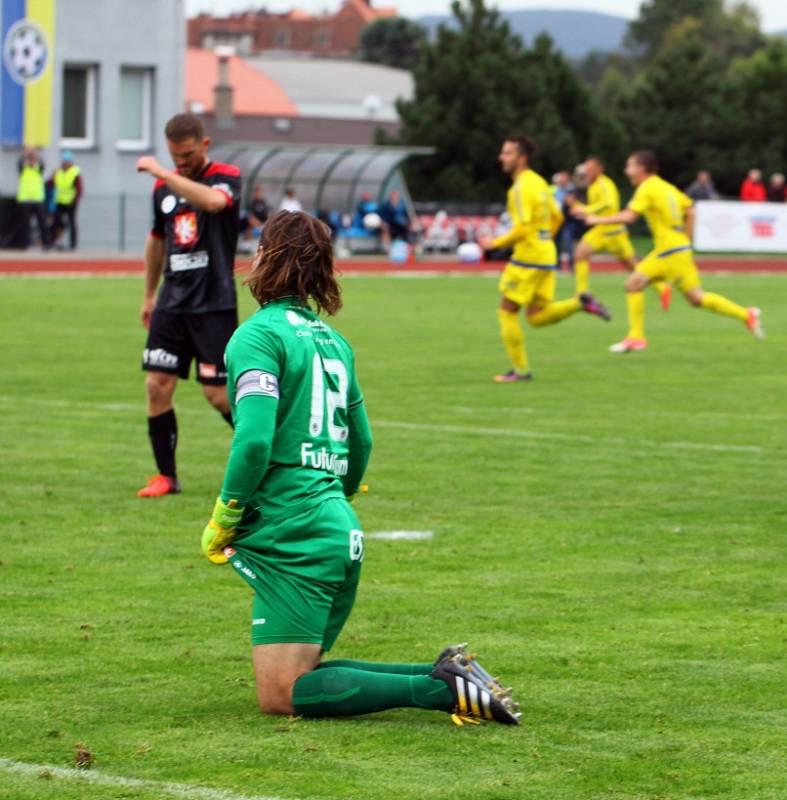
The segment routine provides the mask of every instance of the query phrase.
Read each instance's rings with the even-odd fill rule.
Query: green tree
[[[482,0],[468,0],[451,5],[456,25],[439,27],[435,39],[424,46],[421,60],[414,71],[415,91],[414,99],[397,104],[403,127],[397,141],[402,144],[435,146],[435,157],[413,163],[408,173],[414,193],[423,198],[480,201],[501,200],[508,180],[500,171],[496,157],[503,138],[518,131],[534,136],[540,148],[534,166],[547,176],[557,169],[571,169],[590,149],[601,149],[606,156],[618,146],[615,142],[618,132],[614,124],[603,120],[592,98],[547,36],[538,37],[532,50],[527,50],[495,9],[488,8]]]
[[[646,61],[655,58],[662,47],[669,44],[671,40],[681,35],[675,31],[687,17],[698,21],[704,45],[724,58],[750,55],[764,44],[764,37],[760,31],[758,13],[745,2],[730,4],[720,0],[650,0],[641,5],[639,17],[631,22],[625,40],[627,46]]]
[[[684,186],[691,181],[699,167],[708,168],[715,172],[722,166],[725,149],[729,147],[729,137],[733,122],[733,114],[726,101],[725,64],[718,54],[706,47],[700,23],[695,19],[686,19],[672,29],[675,33],[661,48],[658,54],[643,72],[638,75],[631,89],[618,98],[620,118],[629,133],[632,149],[654,149],[659,156],[662,172],[668,178]]]
[[[767,172],[787,170],[787,58],[787,41],[780,37],[773,37],[763,49],[747,59],[740,59],[732,65],[728,88],[728,101],[734,123],[731,129],[726,153],[728,172],[734,169],[736,173],[728,178],[738,184],[747,170],[756,166]]]
[[[362,60],[408,70],[414,69],[420,58],[421,50],[426,39],[426,31],[421,26],[406,18],[393,17],[377,19],[362,30],[360,41],[360,52]]]

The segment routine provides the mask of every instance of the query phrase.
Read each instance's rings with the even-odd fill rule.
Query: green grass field
[[[227,568],[212,567],[199,555],[199,539],[221,481],[231,433],[190,381],[178,389],[180,496],[142,502],[134,494],[153,469],[147,441],[140,356],[145,334],[137,320],[141,280],[0,280],[2,459],[0,579],[0,797],[16,800],[202,798],[377,799],[646,800],[784,800],[787,737],[785,500],[787,277],[709,276],[707,286],[764,309],[769,339],[755,343],[739,323],[688,308],[679,298],[667,315],[649,298],[649,351],[619,358],[605,352],[624,333],[622,277],[596,278],[594,287],[618,315],[610,325],[584,315],[527,335],[536,378],[531,385],[494,385],[489,376],[506,366],[496,327],[496,283],[492,278],[348,278],[337,327],[353,341],[376,438],[367,494],[357,506],[366,531],[432,530],[431,541],[369,541],[359,601],[333,655],[374,660],[426,661],[448,643],[467,639],[489,667],[514,687],[523,707],[522,726],[455,727],[440,713],[404,709],[356,719],[313,721],[263,718],[256,709],[249,646],[250,590]],[[92,753],[92,781],[37,766],[73,767],[77,744]]]

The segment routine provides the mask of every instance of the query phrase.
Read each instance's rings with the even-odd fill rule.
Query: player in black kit
[[[209,161],[207,152],[210,142],[198,117],[184,112],[170,119],[165,128],[168,149],[177,168],[173,171],[162,166],[153,156],[143,156],[137,160],[137,170],[150,173],[156,180],[153,195],[154,224],[145,244],[145,288],[141,313],[142,323],[149,330],[142,367],[147,373],[146,379],[149,434],[159,473],[137,494],[141,497],[156,497],[180,491],[175,462],[177,427],[173,398],[178,378],[188,379],[192,359],[197,361],[196,378],[202,385],[206,398],[232,426],[226,387],[226,374],[223,358],[225,347],[238,323],[233,265],[239,229],[240,175],[238,167]],[[163,281],[156,297],[162,275]]]

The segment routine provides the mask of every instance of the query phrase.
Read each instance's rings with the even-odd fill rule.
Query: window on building
[[[117,146],[121,149],[147,149],[151,142],[151,113],[153,73],[152,69],[136,67],[121,67],[118,102],[119,117]]]
[[[289,28],[278,28],[275,33],[274,40],[274,44],[276,47],[285,48],[289,47],[291,43],[291,32]]]
[[[89,148],[94,146],[96,141],[95,121],[96,117],[96,99],[97,67],[90,65],[65,65],[63,75],[62,114],[62,126],[61,145],[73,148]]]
[[[331,32],[327,29],[322,29],[315,32],[314,37],[314,47],[317,49],[326,49],[330,47],[331,43]]]

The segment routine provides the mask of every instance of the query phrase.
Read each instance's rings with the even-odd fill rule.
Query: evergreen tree
[[[727,4],[722,0],[651,0],[642,4],[638,18],[630,23],[625,42],[632,51],[646,61],[656,58],[663,47],[668,46],[676,34],[675,30],[687,17],[696,20],[704,45],[723,58],[750,55],[764,44],[764,38],[760,31],[758,15],[754,9],[745,2]]]
[[[672,28],[673,34],[648,67],[639,75],[630,92],[620,99],[620,111],[624,125],[629,132],[631,149],[653,149],[658,153],[663,175],[681,185],[689,184],[699,167],[717,171],[732,122],[729,108],[725,103],[725,64],[719,56],[705,46],[700,24],[694,19],[688,18]]]
[[[767,46],[749,58],[736,61],[731,68],[727,97],[733,120],[726,148],[727,180],[737,188],[748,168],[757,167],[767,172],[787,171],[787,65],[787,41],[780,37],[773,37]]]
[[[596,105],[561,54],[555,51],[548,36],[538,37],[532,50],[527,50],[495,9],[488,8],[482,0],[468,0],[451,5],[456,23],[453,27],[439,26],[435,40],[426,44],[414,73],[415,98],[397,105],[403,126],[397,141],[402,144],[435,146],[437,152],[433,158],[413,163],[408,172],[415,196],[442,199],[477,201],[501,200],[507,184],[496,158],[502,141],[508,135],[520,132],[533,136],[540,147],[533,166],[547,176],[558,169],[572,169],[588,151],[601,149],[608,156],[616,147],[616,125],[604,122]]]
[[[400,17],[378,19],[365,27],[361,34],[360,43],[361,58],[365,61],[403,69],[412,70],[417,65],[426,36],[426,31],[419,25],[408,19]]]

